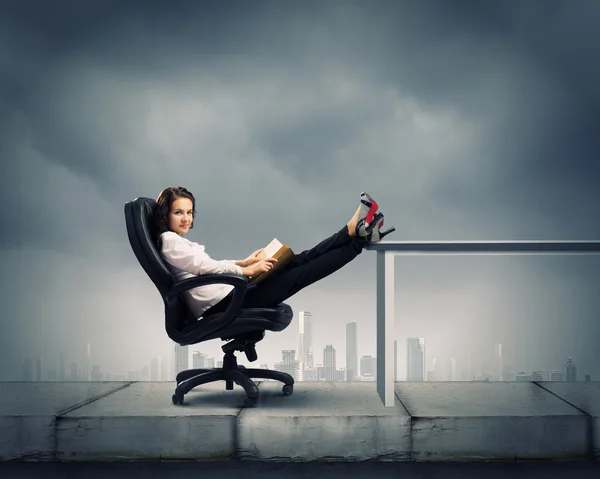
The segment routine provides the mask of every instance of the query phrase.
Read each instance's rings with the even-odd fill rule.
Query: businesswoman
[[[393,227],[382,233],[384,217],[375,201],[367,193],[361,193],[359,207],[344,227],[312,248],[299,253],[292,261],[277,273],[258,284],[249,283],[241,308],[274,307],[304,288],[334,273],[359,255],[366,243],[378,241],[396,229]],[[154,232],[158,248],[168,267],[178,281],[197,275],[225,273],[239,274],[251,278],[272,268],[276,261],[271,258],[262,260],[257,257],[262,250],[257,250],[244,260],[215,260],[207,254],[205,246],[184,238],[185,234],[193,228],[196,215],[195,198],[186,188],[170,186],[161,191],[156,201],[154,216]],[[189,306],[197,318],[224,311],[233,295],[233,285],[213,284],[195,288],[184,293]]]

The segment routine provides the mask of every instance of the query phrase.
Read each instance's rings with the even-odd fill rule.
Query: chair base
[[[256,406],[259,395],[259,391],[255,382],[250,378],[261,379],[271,379],[285,383],[282,390],[284,395],[291,395],[293,391],[294,380],[292,376],[283,372],[265,369],[246,368],[242,365],[238,365],[233,352],[229,352],[224,356],[223,368],[199,369],[194,369],[182,371],[178,373],[176,378],[177,386],[172,397],[173,404],[183,404],[184,400],[184,395],[196,387],[200,385],[218,381],[225,381],[226,385],[226,390],[232,390],[234,383],[244,388],[247,396],[244,402],[244,406],[248,407],[252,407]]]

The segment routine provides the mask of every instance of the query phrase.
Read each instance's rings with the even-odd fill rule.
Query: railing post
[[[385,407],[391,407],[395,406],[394,375],[394,353],[393,349],[394,335],[394,323],[395,319],[394,306],[395,299],[394,294],[395,287],[394,282],[394,267],[395,253],[386,251],[377,251],[377,296],[376,300],[377,316],[377,391]]]

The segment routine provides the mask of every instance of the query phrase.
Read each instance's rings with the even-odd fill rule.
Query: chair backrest
[[[141,266],[157,288],[165,305],[165,326],[168,336],[177,341],[178,334],[187,324],[195,319],[188,307],[182,295],[168,302],[164,298],[176,280],[163,260],[156,244],[153,232],[153,214],[156,203],[154,199],[143,197],[139,197],[125,204],[124,211],[128,238],[133,251]]]

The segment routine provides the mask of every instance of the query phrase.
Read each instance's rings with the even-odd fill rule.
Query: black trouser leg
[[[315,247],[297,256],[296,261],[274,276],[261,283],[256,287],[247,291],[242,308],[263,307],[274,307],[308,286],[336,272],[355,258],[362,252],[365,241],[349,235],[346,228],[320,243]]]
[[[293,261],[288,264],[284,269],[291,269],[307,263],[313,260],[327,252],[344,246],[350,243],[354,239],[348,233],[346,225],[344,227],[334,234],[319,243],[315,246],[296,255]]]
[[[247,290],[241,308],[264,307],[273,307],[315,282],[328,276],[338,270],[358,256],[362,251],[365,241],[359,238],[350,236],[345,225],[340,231],[322,241],[315,246],[296,255],[295,259],[276,275]],[[228,296],[207,311],[206,315],[225,311],[232,297]]]

